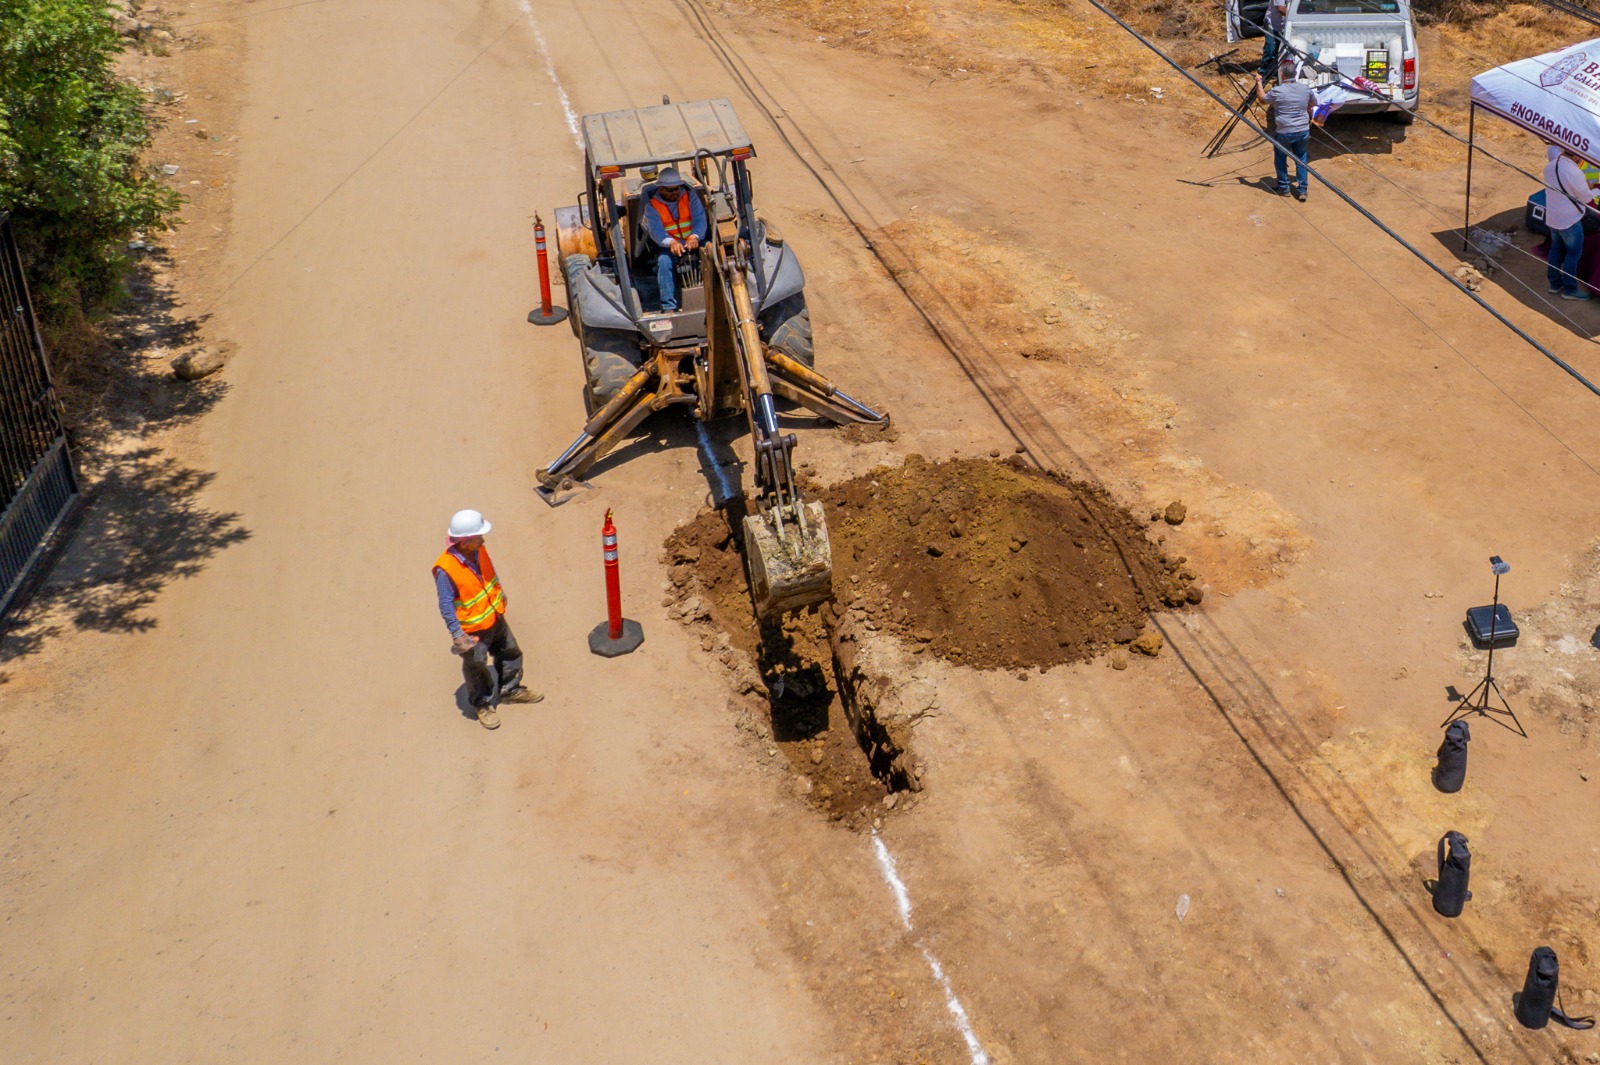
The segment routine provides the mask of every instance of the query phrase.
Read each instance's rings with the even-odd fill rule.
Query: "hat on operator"
[[[684,187],[686,183],[677,170],[672,167],[666,167],[660,172],[656,184],[660,188]]]
[[[478,510],[464,509],[454,513],[449,526],[448,536],[452,542],[486,534],[490,531],[491,525]]]

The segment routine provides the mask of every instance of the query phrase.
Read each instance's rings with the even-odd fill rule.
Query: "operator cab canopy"
[[[692,159],[698,154],[727,155],[746,160],[754,155],[752,144],[727,98],[656,106],[584,116],[582,126],[586,157],[594,180],[616,177],[623,171],[645,165],[675,163]]]

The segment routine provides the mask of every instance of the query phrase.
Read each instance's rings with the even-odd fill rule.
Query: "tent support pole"
[[[1463,254],[1469,250],[1470,242],[1470,204],[1475,132],[1475,124],[1476,104],[1472,103],[1469,107],[1469,122],[1468,155],[1466,171],[1466,191],[1464,208],[1463,241]]]

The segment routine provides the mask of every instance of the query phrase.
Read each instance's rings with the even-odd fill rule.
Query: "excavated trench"
[[[911,749],[914,726],[938,701],[921,665],[930,657],[982,669],[1024,670],[1080,661],[1123,645],[1150,655],[1160,650],[1159,633],[1145,629],[1150,612],[1201,601],[1200,589],[1183,559],[1169,560],[1141,523],[1099,488],[1008,461],[959,460],[931,463],[914,454],[901,467],[886,467],[832,486],[807,488],[826,505],[833,548],[835,602],[762,625],[753,616],[742,550],[743,499],[702,513],[668,537],[666,554],[676,616],[700,630],[706,651],[720,650],[746,705],[766,718],[760,739],[787,759],[795,794],[835,820],[860,827],[889,810],[914,802],[924,774]]]
[[[722,650],[742,705],[761,721],[757,739],[786,760],[793,794],[835,821],[862,828],[902,801],[901,793],[921,787],[906,750],[858,697],[859,682],[836,657],[832,635],[837,620],[829,606],[785,616],[782,620],[758,624],[751,605],[742,548],[741,522],[746,512],[743,500],[735,500],[718,510],[705,511],[674,533],[667,543],[667,559],[679,617],[702,632],[702,646],[708,651]]]

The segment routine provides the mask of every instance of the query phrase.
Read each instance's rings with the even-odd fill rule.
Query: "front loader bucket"
[[[758,617],[763,619],[824,602],[832,598],[832,576],[831,549],[823,507],[819,500],[803,504],[808,533],[802,538],[798,524],[786,522],[783,539],[779,538],[769,514],[748,514],[743,520],[746,559],[752,595]]]

